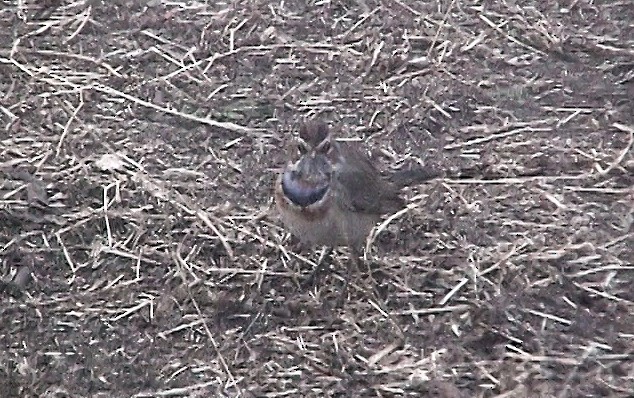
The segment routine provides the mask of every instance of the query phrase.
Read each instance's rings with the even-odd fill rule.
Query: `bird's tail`
[[[393,184],[401,188],[421,184],[430,180],[441,177],[444,177],[444,173],[438,170],[426,168],[416,168],[414,169],[400,170],[393,172],[386,177]]]

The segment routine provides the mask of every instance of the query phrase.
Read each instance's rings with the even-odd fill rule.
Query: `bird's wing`
[[[336,181],[341,205],[355,212],[380,215],[397,211],[404,206],[404,202],[400,195],[400,190],[393,184],[383,178],[374,166],[369,158],[360,152],[352,145],[343,148],[345,161],[336,169]]]

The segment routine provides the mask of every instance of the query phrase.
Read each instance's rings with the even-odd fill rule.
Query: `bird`
[[[436,177],[438,173],[423,170],[387,175],[379,171],[373,162],[362,150],[358,142],[338,141],[331,132],[327,123],[321,120],[306,121],[300,125],[297,140],[297,153],[281,171],[276,179],[274,193],[276,207],[284,226],[306,246],[325,246],[330,249],[347,246],[351,249],[353,260],[358,265],[362,247],[370,232],[383,215],[394,213],[404,208],[406,203],[401,196],[401,188]]]
[[[285,227],[303,243],[313,246],[317,245],[333,247],[347,246],[353,248],[359,247],[365,240],[370,231],[383,214],[397,211],[404,206],[404,201],[400,196],[400,190],[381,175],[369,158],[352,142],[340,142],[335,140],[326,123],[321,121],[310,121],[302,124],[299,129],[298,146],[299,160],[290,161],[278,177],[275,189],[276,206]]]

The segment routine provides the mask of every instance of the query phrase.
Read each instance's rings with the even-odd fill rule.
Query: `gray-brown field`
[[[404,0],[203,2],[51,0],[0,2],[0,342],[0,397],[624,397],[634,396],[634,8],[630,0],[617,1],[413,2]],[[447,176],[403,191],[410,208],[387,224],[367,253],[371,271],[354,274],[344,306],[336,306],[349,253],[342,249],[326,260],[330,268],[314,285],[306,284],[320,251],[298,251],[271,209],[272,184],[300,120],[326,119],[342,137],[361,138],[383,170],[421,166],[443,170]]]

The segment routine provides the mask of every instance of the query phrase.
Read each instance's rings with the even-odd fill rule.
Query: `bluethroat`
[[[332,247],[349,246],[356,257],[371,230],[384,214],[396,212],[406,205],[399,192],[403,186],[433,178],[435,174],[424,173],[404,181],[394,182],[380,173],[369,158],[358,147],[357,143],[336,141],[324,122],[315,121],[304,124],[300,127],[298,141],[299,159],[288,164],[278,178],[275,187],[275,199],[277,208],[284,224],[301,242],[312,246],[319,245]]]

